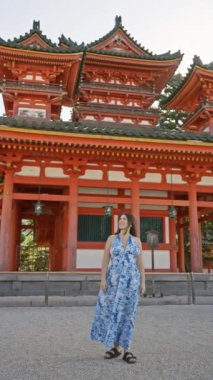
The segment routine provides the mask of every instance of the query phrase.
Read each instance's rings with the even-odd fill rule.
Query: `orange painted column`
[[[2,203],[2,215],[1,220],[0,243],[0,271],[7,271],[9,270],[10,260],[10,251],[11,227],[12,205],[13,183],[13,171],[11,170],[6,170],[4,180],[4,187]]]
[[[78,221],[78,176],[76,175],[71,175],[70,180],[69,194],[70,198],[68,205],[68,219],[67,242],[67,254],[65,259],[66,261],[65,270],[68,271],[72,271],[76,269],[76,265],[77,243]]]
[[[20,241],[20,211],[19,204],[17,201],[13,201],[12,205],[11,216],[11,226],[10,233],[9,254],[9,263],[8,267],[10,271],[16,271],[18,270],[19,262],[19,258],[17,252],[17,246],[19,245]]]
[[[190,185],[189,196],[189,224],[190,240],[191,262],[191,271],[194,272],[202,272],[201,256],[200,247],[199,227],[198,222],[197,198],[195,183],[191,183]]]
[[[140,195],[139,182],[138,178],[133,177],[132,179],[131,196],[131,211],[132,215],[135,217],[136,225],[136,229],[137,235],[139,238],[140,234]]]
[[[202,270],[203,268],[203,261],[202,246],[202,233],[201,226],[201,222],[198,223],[199,239],[199,243],[200,249],[199,247],[200,253],[200,263]]]
[[[176,236],[176,220],[174,219],[169,219],[169,227],[170,245],[170,270],[173,272],[177,272],[177,253]]]
[[[212,136],[213,134],[213,117],[211,117],[209,123],[209,132]]]
[[[183,227],[179,227],[178,230],[178,264],[179,272],[185,272],[185,264],[184,247],[184,229]],[[182,222],[182,220],[179,221]]]

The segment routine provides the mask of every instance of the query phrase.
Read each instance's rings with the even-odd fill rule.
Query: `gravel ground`
[[[104,347],[99,343],[91,342],[89,338],[89,332],[95,308],[90,306],[78,307],[0,307],[0,380],[80,380],[84,379],[91,380],[127,380],[213,380],[213,305],[157,305],[159,306],[139,307],[138,310],[132,350],[137,356],[138,360],[136,364],[130,366],[120,358],[108,361],[103,359]]]

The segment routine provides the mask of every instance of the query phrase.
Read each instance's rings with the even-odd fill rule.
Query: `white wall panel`
[[[99,250],[101,249],[77,249],[77,269],[84,268],[101,268],[101,263],[103,255],[103,249]]]
[[[97,269],[101,268],[101,264],[103,255],[103,250],[97,249],[98,250],[92,249],[78,249],[77,252],[77,269],[84,268],[97,268]],[[154,257],[155,269],[170,269],[170,254],[168,250],[155,250],[154,253]],[[151,250],[143,250],[143,255],[144,265],[145,269],[151,269]]]
[[[170,254],[168,250],[154,250],[154,268],[157,269],[170,269]],[[151,269],[152,265],[152,263],[151,250],[143,250],[143,257],[144,265],[145,269]]]

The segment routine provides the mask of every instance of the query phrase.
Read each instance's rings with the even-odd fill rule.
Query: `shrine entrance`
[[[56,202],[42,202],[43,209],[41,215],[35,215],[34,209],[35,207],[35,202],[30,201],[20,202],[16,202],[16,225],[20,227],[17,230],[17,236],[14,236],[15,240],[15,250],[14,265],[16,266],[16,270],[23,272],[52,271],[62,270],[63,264],[63,254],[66,244],[66,230],[65,225],[67,210],[66,203]]]

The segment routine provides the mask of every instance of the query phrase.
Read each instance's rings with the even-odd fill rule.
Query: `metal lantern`
[[[107,195],[107,204],[103,207],[104,209],[104,215],[107,217],[111,217],[112,215],[112,208],[113,208],[109,203],[109,172],[107,169],[107,181],[106,185]]]
[[[158,245],[159,241],[159,232],[154,230],[149,230],[151,231],[146,232],[147,244],[150,248],[154,248]]]
[[[169,210],[169,218],[172,219],[176,219],[177,217],[177,211],[175,207],[173,206],[171,206]]]
[[[176,219],[177,217],[177,211],[175,207],[173,205],[173,199],[172,186],[173,182],[172,184],[172,172],[171,174],[171,196],[172,194],[171,201],[171,205],[169,209],[169,218],[172,219]]]
[[[153,272],[155,268],[154,257],[154,249],[159,243],[159,232],[154,230],[149,230],[151,231],[146,232],[147,244],[151,249],[151,264],[152,270]],[[154,290],[153,292],[153,297],[154,295]]]
[[[107,216],[111,216],[112,214],[112,206],[110,205],[106,205],[102,208],[104,208],[104,215]]]
[[[38,216],[42,214],[43,212],[43,205],[40,201],[39,199],[35,204],[34,212],[36,216]]]

